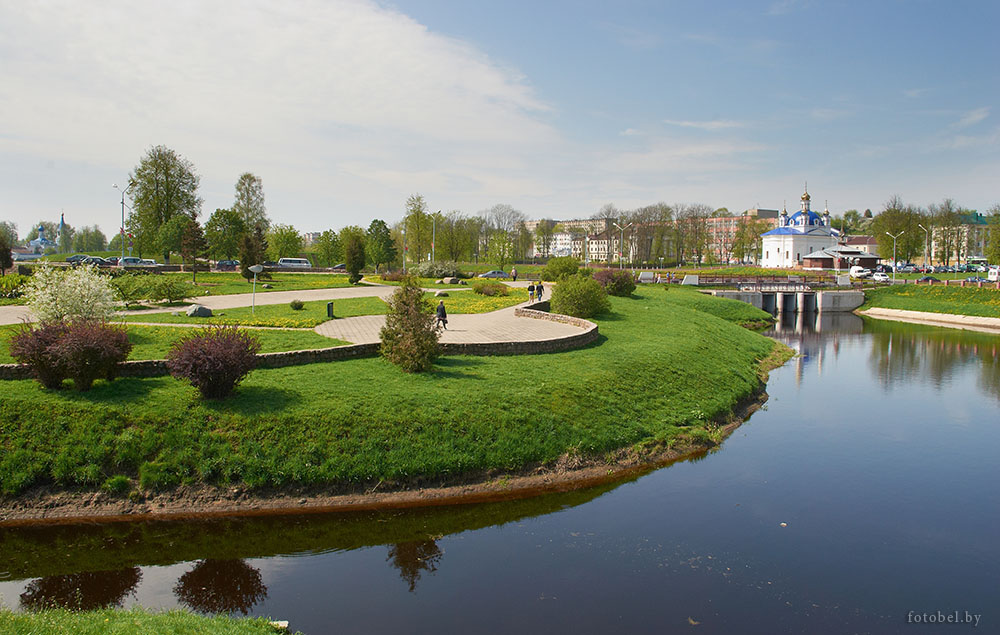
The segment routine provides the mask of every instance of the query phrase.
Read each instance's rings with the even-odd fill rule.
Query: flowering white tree
[[[44,265],[31,276],[30,281],[25,285],[24,296],[37,321],[42,322],[49,322],[82,319],[90,319],[106,321],[113,317],[116,309],[114,291],[107,278],[98,274],[96,268],[89,266],[82,266],[66,271],[60,271]]]

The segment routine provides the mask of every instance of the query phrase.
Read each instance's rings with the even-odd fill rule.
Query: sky
[[[701,203],[738,212],[753,207],[796,209],[806,181],[816,210],[879,209],[892,194],[921,207],[949,198],[970,209],[986,210],[1000,201],[1000,37],[1000,3],[994,0],[742,1],[299,0],[266,1],[0,0],[0,219],[16,222],[22,238],[36,221],[65,218],[73,226],[98,224],[109,237],[119,229],[121,208],[118,190],[151,147],[163,144],[191,162],[201,179],[202,219],[233,202],[235,182],[247,170],[262,178],[270,218],[305,232],[402,219],[407,197],[420,192],[432,211],[476,213],[498,203],[510,204],[531,218],[588,218],[608,202],[623,210],[656,203]]]

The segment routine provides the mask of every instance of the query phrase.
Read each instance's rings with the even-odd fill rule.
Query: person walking
[[[538,302],[542,302],[543,289],[543,285],[540,280],[535,287],[536,298]]]
[[[511,272],[511,274],[512,282],[516,282],[517,278],[517,269],[512,267]]]
[[[535,286],[533,283],[529,283],[528,287],[527,287],[529,295],[529,302],[533,302],[534,300]]]
[[[436,327],[441,327],[447,330],[447,315],[443,300],[442,299],[436,309]]]

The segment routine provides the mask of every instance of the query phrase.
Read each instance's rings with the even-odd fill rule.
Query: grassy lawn
[[[17,494],[36,484],[97,488],[111,476],[126,475],[137,485],[169,488],[181,483],[243,483],[252,487],[376,483],[382,480],[454,476],[489,469],[517,469],[535,462],[550,462],[567,453],[601,457],[620,448],[714,442],[719,437],[713,419],[728,412],[759,385],[759,362],[773,353],[775,342],[710,313],[714,299],[654,289],[639,289],[632,298],[612,298],[613,312],[600,318],[601,339],[581,350],[543,355],[439,358],[432,373],[406,374],[379,357],[254,371],[227,401],[208,403],[199,399],[194,388],[170,377],[99,380],[90,392],[48,391],[29,380],[4,382],[0,416],[0,493]]]
[[[131,360],[163,359],[174,341],[190,333],[191,329],[175,327],[165,327],[134,325],[128,325],[128,334],[133,346],[130,356]],[[319,335],[311,331],[258,330],[253,332],[261,339],[262,353],[325,348],[342,345],[349,343]],[[0,326],[0,363],[12,363],[16,362],[9,354],[8,344],[10,336],[19,329],[18,325]]]
[[[865,303],[860,310],[864,310],[873,307],[987,317],[1000,317],[1000,290],[993,288],[983,288],[936,285],[895,285],[865,290]]]
[[[258,280],[256,289],[257,293],[297,290],[347,287],[351,286],[346,275],[318,273],[271,273],[272,280]],[[214,296],[250,293],[253,289],[252,283],[241,277],[238,272],[200,272],[197,276],[197,285],[193,288],[192,297],[210,295]],[[163,273],[163,275],[190,281],[191,273]],[[263,284],[269,284],[273,288],[267,289],[263,288]]]
[[[422,288],[445,289],[454,289],[458,290],[471,288],[472,279],[466,280],[467,285],[456,285],[452,284],[436,283],[439,278],[418,278],[419,284]],[[377,284],[394,286],[398,286],[402,283],[400,281],[384,280],[381,276],[369,275],[365,275],[364,280]]]
[[[673,304],[712,314],[728,321],[752,328],[769,325],[774,322],[773,316],[744,302],[725,298],[718,298],[699,292],[696,288],[676,285],[657,287],[651,287],[649,291],[654,292],[658,291],[670,295],[670,300]]]
[[[131,314],[124,317],[125,321],[130,323],[151,322],[157,323],[212,324],[226,324],[246,326],[266,326],[290,328],[311,328],[327,320],[327,300],[305,302],[302,310],[292,310],[289,303],[265,305],[257,305],[252,313],[249,307],[216,310],[211,318],[195,318],[186,316],[181,310],[180,315],[165,313]],[[384,314],[386,310],[386,303],[377,297],[360,297],[334,300],[334,313],[337,318]]]
[[[277,632],[267,618],[235,618],[223,616],[204,617],[187,611],[177,610],[153,613],[140,608],[125,610],[108,609],[78,612],[61,609],[52,609],[36,612],[15,613],[6,609],[0,609],[0,631],[12,635],[39,635],[72,633],[78,635],[118,634],[123,635],[155,633],[182,633],[219,635],[273,634]]]
[[[475,293],[470,289],[466,291],[459,291],[442,298],[436,298],[433,293],[426,293],[425,297],[435,305],[440,300],[444,301],[446,309],[449,314],[464,314],[485,313],[516,305],[528,301],[528,294],[526,289],[520,288],[510,288],[508,296],[487,296]]]

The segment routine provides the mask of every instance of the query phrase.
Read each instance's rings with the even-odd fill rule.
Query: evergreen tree
[[[240,247],[240,267],[241,275],[249,281],[253,280],[254,274],[249,269],[250,266],[257,264],[262,264],[266,258],[267,240],[262,225],[257,225],[243,236]]]

